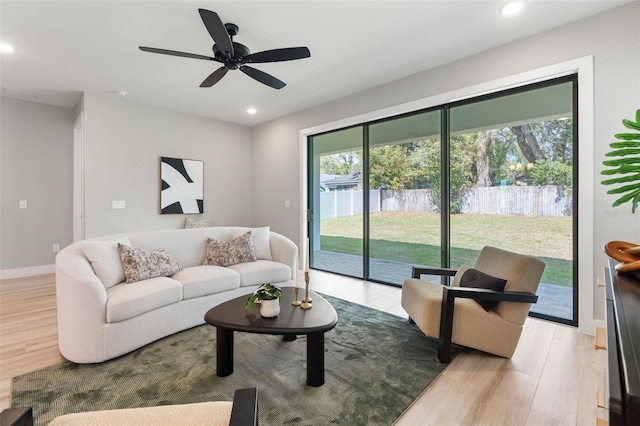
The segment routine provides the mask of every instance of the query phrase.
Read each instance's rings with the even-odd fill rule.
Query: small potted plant
[[[260,312],[261,316],[270,318],[278,315],[280,311],[280,307],[279,303],[282,297],[281,289],[270,283],[265,283],[260,286],[253,294],[248,297],[245,307],[249,310],[253,310],[257,302],[260,304]]]

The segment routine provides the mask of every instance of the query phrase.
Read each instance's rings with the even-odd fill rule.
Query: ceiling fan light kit
[[[200,83],[200,87],[211,87],[220,81],[229,70],[239,70],[250,77],[266,85],[279,90],[287,85],[284,82],[269,74],[246,64],[278,62],[301,59],[310,57],[310,50],[306,47],[298,47],[282,48],[258,52],[252,54],[247,46],[233,41],[233,37],[237,35],[239,30],[238,26],[232,23],[223,24],[217,13],[204,9],[199,9],[201,18],[214,43],[212,48],[214,57],[171,50],[140,46],[139,49],[146,52],[197,59],[214,61],[223,64]]]

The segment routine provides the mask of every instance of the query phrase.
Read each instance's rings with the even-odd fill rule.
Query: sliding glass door
[[[342,274],[363,277],[363,250],[364,240],[363,213],[362,166],[363,128],[360,126],[314,136],[309,138],[310,154],[310,192],[312,196],[310,206],[314,220],[310,222],[313,231],[309,233],[311,250],[311,263],[313,267]]]
[[[368,279],[400,285],[411,273],[411,265],[439,265],[441,257],[441,233],[439,205],[439,198],[441,167],[441,110],[408,115],[375,123],[368,126],[368,179],[370,194],[368,225],[369,234]]]
[[[483,246],[490,245],[541,258],[547,265],[538,293],[540,302],[532,306],[532,314],[570,324],[577,324],[576,248],[577,222],[575,216],[577,201],[573,188],[576,184],[576,106],[577,81],[574,75],[472,99],[309,137],[310,207],[314,215],[309,227],[312,244],[312,267],[398,286],[411,274],[411,265],[419,265],[457,268],[463,264],[472,264]]]
[[[531,307],[532,312],[571,323],[575,320],[575,302],[574,275],[575,255],[574,178],[576,174],[574,152],[574,81],[563,80],[552,84],[460,104],[450,108],[450,164],[449,172],[450,190],[450,244],[451,266],[455,268],[473,262],[482,247],[488,245],[538,257],[547,264],[538,292],[539,302]]]

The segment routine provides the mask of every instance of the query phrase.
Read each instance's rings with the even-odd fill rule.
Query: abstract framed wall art
[[[194,214],[203,213],[203,204],[204,162],[202,161],[165,157],[161,157],[161,168],[160,172],[161,180],[161,192],[160,196],[161,214]]]

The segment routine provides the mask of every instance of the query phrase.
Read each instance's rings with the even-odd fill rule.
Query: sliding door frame
[[[491,81],[375,111],[300,130],[301,158],[308,157],[307,136],[371,122],[394,116],[413,113],[417,110],[433,108],[438,105],[452,104],[472,98],[573,74],[577,75],[578,90],[574,92],[575,102],[580,108],[574,110],[574,142],[579,133],[581,150],[575,145],[574,160],[578,162],[574,170],[574,203],[578,203],[578,194],[593,194],[594,171],[589,166],[593,164],[594,130],[593,126],[594,108],[594,84],[593,55],[580,58],[528,71]],[[581,253],[574,263],[574,281],[578,283],[574,293],[574,320],[577,320],[579,331],[593,336],[596,326],[603,326],[603,321],[594,318],[594,298],[593,283],[596,277],[594,262],[593,210],[594,204],[593,197],[587,196],[580,201],[580,210],[574,210],[574,220],[582,225],[574,230],[575,251]],[[301,189],[301,200],[308,200],[310,185],[303,185]],[[311,230],[301,220],[301,243]],[[301,171],[301,180],[307,183],[308,169],[304,166]]]

